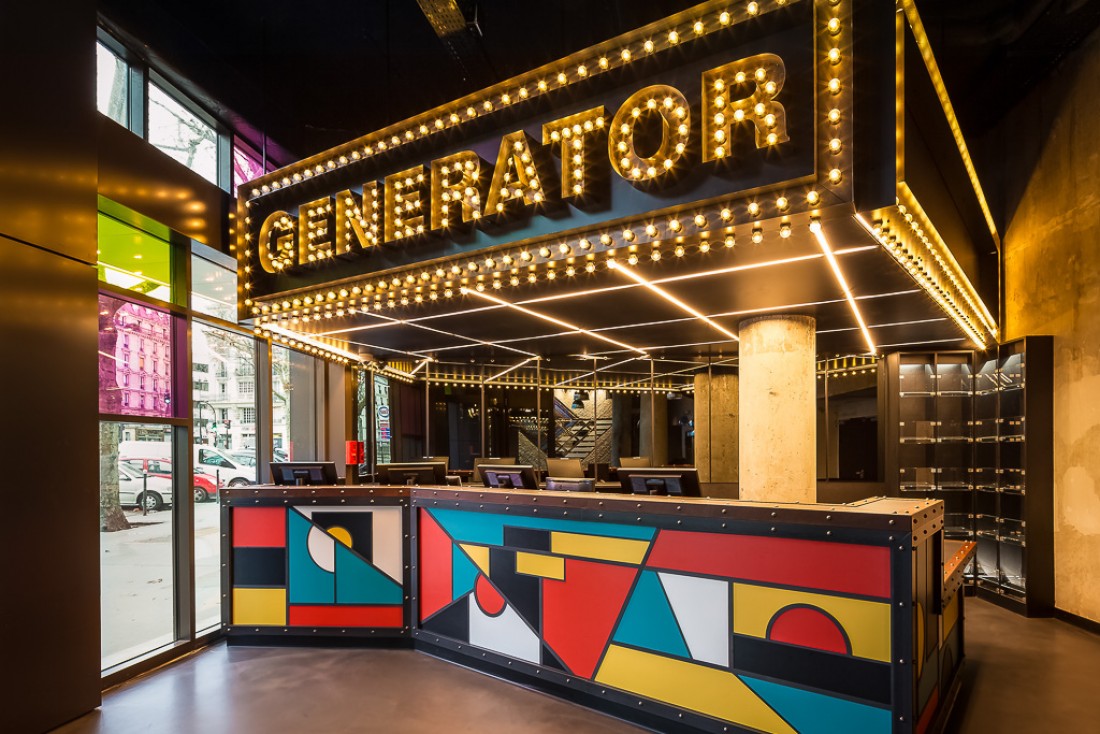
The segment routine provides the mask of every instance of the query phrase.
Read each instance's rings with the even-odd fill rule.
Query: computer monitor
[[[445,472],[446,473],[449,467],[449,456],[425,456],[420,458],[420,462],[441,462],[444,464]]]
[[[307,462],[303,461],[291,462],[273,462],[269,464],[272,480],[277,485],[297,485],[304,486],[335,485],[339,482],[335,462]]]
[[[583,466],[580,459],[554,458],[547,458],[547,476],[559,478],[584,478],[584,473]]]
[[[596,480],[591,478],[559,477],[546,477],[546,490],[551,491],[567,491],[594,492]]]
[[[500,465],[515,465],[517,460],[516,457],[475,457],[473,463],[472,484],[478,484],[483,482],[483,478],[480,467],[485,464]]]
[[[446,485],[446,464],[442,462],[426,462],[379,464],[376,468],[376,480],[383,484],[402,485],[429,485],[433,484]]]
[[[697,469],[688,467],[657,467],[628,470],[620,469],[618,475],[622,491],[628,493],[696,497],[702,496]]]
[[[505,489],[538,489],[538,482],[532,466],[528,465],[505,465],[481,464],[480,469],[485,487]]]

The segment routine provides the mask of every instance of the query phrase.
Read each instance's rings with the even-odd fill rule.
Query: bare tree
[[[129,529],[130,525],[120,505],[118,464],[119,424],[101,420],[99,433],[100,445],[100,465],[99,470],[100,492],[100,526],[102,531],[109,532]],[[99,354],[98,373],[100,389],[101,413],[120,414],[122,405],[121,393],[118,389],[116,351],[118,336],[117,311],[126,303],[118,299],[101,297],[99,301]]]

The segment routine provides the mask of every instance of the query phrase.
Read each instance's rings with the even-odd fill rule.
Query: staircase
[[[556,398],[554,402],[555,418],[555,429],[554,444],[558,455],[564,458],[577,459],[587,462],[594,451],[599,437],[611,430],[612,422],[611,417],[593,418],[580,416]]]

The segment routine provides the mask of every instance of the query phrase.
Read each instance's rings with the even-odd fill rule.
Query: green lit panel
[[[148,295],[167,302],[172,302],[171,275],[171,246],[169,242],[116,219],[101,212],[98,216],[98,248],[97,267],[100,280],[114,286]]]

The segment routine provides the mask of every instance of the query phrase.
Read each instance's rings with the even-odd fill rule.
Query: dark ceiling
[[[469,28],[445,41],[436,34],[420,6],[446,7],[445,0],[325,0],[315,3],[285,0],[166,0],[136,3],[131,0],[100,0],[101,15],[148,47],[150,53],[269,137],[296,160],[696,4],[685,0],[549,0],[537,3],[509,0],[458,0]],[[918,0],[918,5],[966,133],[977,136],[992,126],[1100,22],[1100,0]]]

